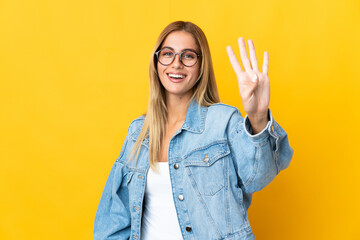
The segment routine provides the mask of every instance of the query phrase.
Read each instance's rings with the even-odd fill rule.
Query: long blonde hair
[[[165,130],[165,126],[167,121],[167,112],[165,90],[160,81],[157,69],[157,60],[155,54],[155,52],[159,50],[167,36],[172,32],[177,31],[185,31],[191,34],[194,38],[201,51],[200,56],[201,64],[199,78],[198,82],[195,84],[193,94],[190,100],[194,99],[202,106],[208,106],[220,102],[209,48],[206,37],[202,30],[196,25],[190,22],[178,21],[171,23],[163,30],[158,38],[153,51],[149,68],[150,92],[147,113],[140,133],[131,151],[131,155],[130,159],[135,159],[135,165],[142,145],[145,138],[149,137],[149,160],[151,168],[156,171],[157,161],[160,154],[160,149]]]

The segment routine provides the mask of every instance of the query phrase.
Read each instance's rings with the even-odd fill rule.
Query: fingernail
[[[257,79],[258,78],[256,74],[255,74],[252,79],[253,80],[251,81],[255,83]]]

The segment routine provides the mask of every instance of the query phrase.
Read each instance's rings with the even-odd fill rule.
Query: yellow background
[[[270,54],[271,108],[275,119],[288,133],[290,142],[295,151],[291,165],[263,190],[255,195],[249,211],[250,221],[257,239],[335,239],[360,239],[359,146],[360,60],[360,4],[359,0],[337,1],[333,0],[213,1],[126,1],[122,0],[102,1],[89,1],[1,0],[0,5],[0,130],[1,134],[0,151],[0,239],[91,239],[95,212],[106,180],[112,165],[119,153],[130,122],[146,111],[148,95],[148,65],[152,49],[159,34],[166,25],[175,20],[187,20],[198,24],[204,31],[210,44],[219,91],[223,102],[238,107],[243,112],[235,75],[226,54],[226,46],[231,44],[238,54],[237,37],[253,38],[260,63],[265,49]]]

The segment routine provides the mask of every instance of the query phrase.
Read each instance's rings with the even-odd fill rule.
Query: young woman
[[[94,239],[130,239],[134,240],[191,239],[207,240],[216,239],[246,240],[255,238],[248,221],[247,212],[253,193],[260,190],[270,183],[279,172],[288,167],[294,151],[289,145],[287,135],[274,119],[269,109],[270,89],[268,74],[268,53],[264,53],[262,72],[259,71],[253,43],[249,39],[250,62],[247,54],[244,39],[239,37],[240,54],[244,70],[240,66],[231,47],[227,47],[229,58],[239,83],[239,90],[246,115],[244,119],[237,108],[220,103],[208,44],[205,36],[201,29],[193,23],[178,21],[170,24],[162,31],[155,45],[153,56],[150,63],[150,95],[147,113],[131,123],[121,151],[112,168],[104,189],[95,218]]]

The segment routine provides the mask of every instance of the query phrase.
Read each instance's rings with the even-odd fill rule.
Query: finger
[[[232,67],[234,70],[237,76],[241,74],[242,72],[241,66],[240,65],[237,59],[231,46],[227,46],[226,48],[228,56],[229,56],[230,64],[231,62]]]
[[[249,38],[248,42],[250,57],[252,67],[254,71],[258,71],[258,64],[256,56],[255,48],[252,40],[250,39]]]
[[[269,56],[268,52],[266,52],[265,50],[264,54],[263,63],[262,71],[263,69],[263,74],[268,75],[269,58]]]
[[[243,92],[242,90],[240,94],[242,99],[250,99],[253,95],[258,85],[258,80],[255,81],[257,82],[250,83],[252,82],[247,82],[246,85],[247,86],[246,89],[245,88]]]
[[[251,80],[252,80],[252,82],[256,83],[258,79],[258,78],[257,74],[254,74],[254,75]]]
[[[245,71],[249,72],[250,70],[251,72],[251,69],[249,61],[247,54],[245,43],[243,38],[241,36],[238,40],[239,47],[240,51],[241,60],[243,64]]]

